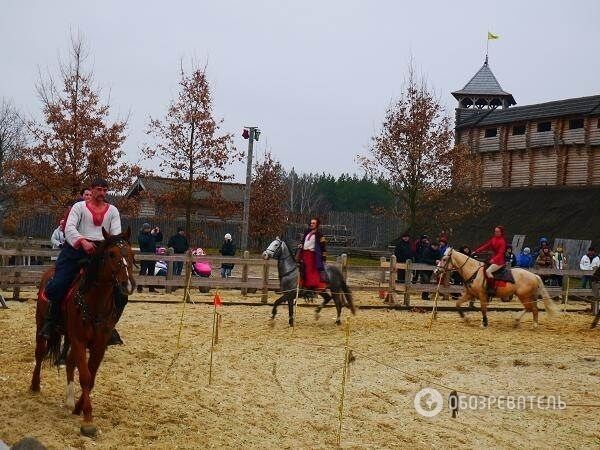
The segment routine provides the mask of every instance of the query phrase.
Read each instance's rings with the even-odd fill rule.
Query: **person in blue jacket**
[[[528,269],[532,267],[533,267],[534,261],[533,257],[532,257],[530,248],[528,247],[524,247],[517,257],[516,260],[516,267],[518,267]]]

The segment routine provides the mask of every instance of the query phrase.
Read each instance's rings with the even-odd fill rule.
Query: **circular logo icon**
[[[424,388],[417,393],[414,399],[414,407],[419,414],[425,417],[434,417],[442,411],[443,407],[443,398],[439,391],[433,388]]]

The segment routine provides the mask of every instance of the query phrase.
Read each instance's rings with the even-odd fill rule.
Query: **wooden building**
[[[184,183],[178,180],[160,177],[139,177],[126,194],[127,198],[139,200],[139,217],[154,217],[164,215],[166,211],[161,206],[161,199],[166,194],[180,191]],[[228,213],[226,219],[230,221],[237,221],[241,220],[243,205],[245,185],[237,183],[215,182],[210,184],[222,201],[223,210],[227,209]],[[193,193],[193,197],[198,206],[192,216],[192,220],[224,220],[215,209],[215,205],[210,202],[211,193],[206,190],[199,190]],[[185,215],[183,208],[178,208],[175,215],[177,219]]]
[[[462,89],[452,93],[459,103],[455,121],[456,142],[468,145],[482,161],[481,186],[488,188],[503,188],[545,186],[600,186],[600,95],[562,100],[516,107],[512,107],[516,102],[511,94],[503,90],[491,70],[487,58],[484,65]]]

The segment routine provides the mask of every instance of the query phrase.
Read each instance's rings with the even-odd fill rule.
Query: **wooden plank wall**
[[[510,186],[516,187],[527,186],[529,183],[529,160],[528,153],[524,151],[513,151],[511,174],[510,182]]]
[[[551,120],[552,131],[544,132],[537,132],[537,124],[543,120],[525,123],[525,135],[512,135],[513,126],[520,123],[498,125],[497,137],[485,138],[485,129],[490,127],[473,128],[459,131],[460,141],[469,144],[474,151],[479,152],[482,161],[481,186],[486,187],[564,186],[600,185],[600,117],[584,117],[584,128],[568,130],[569,116]]]
[[[532,182],[533,186],[556,185],[557,169],[557,152],[552,148],[547,148],[539,150],[533,152],[533,158],[534,164]]]

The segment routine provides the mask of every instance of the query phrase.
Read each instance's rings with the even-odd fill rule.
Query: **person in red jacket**
[[[489,240],[474,251],[473,253],[479,253],[485,250],[493,251],[493,255],[490,261],[491,265],[486,269],[486,273],[488,280],[488,294],[493,295],[494,290],[493,277],[494,272],[505,266],[505,253],[507,244],[504,235],[504,227],[499,225],[494,228],[494,236]]]

